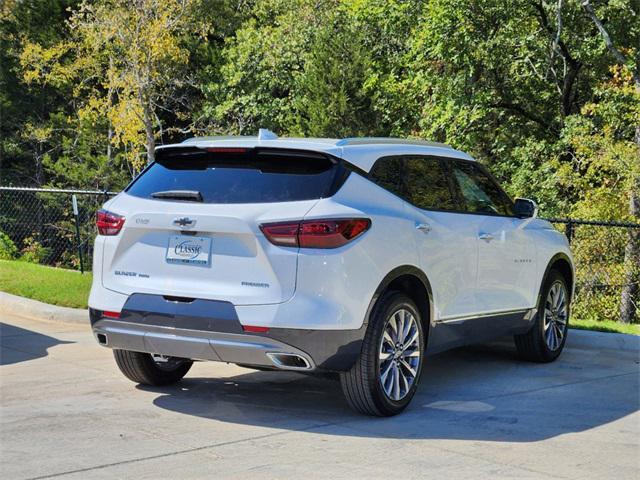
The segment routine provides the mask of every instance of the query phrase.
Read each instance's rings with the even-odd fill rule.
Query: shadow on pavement
[[[55,338],[26,329],[0,322],[0,365],[8,365],[31,360],[47,356],[47,350],[53,346],[72,343],[74,342],[63,341]]]
[[[159,388],[137,387],[160,394],[154,400],[155,406],[175,412],[228,423],[294,430],[311,430],[331,435],[424,439],[456,439],[511,442],[533,442],[565,434],[587,430],[623,418],[639,409],[638,367],[633,354],[625,355],[614,352],[592,352],[578,349],[565,351],[561,359],[552,364],[532,364],[518,361],[511,346],[492,345],[458,350],[427,358],[420,387],[409,408],[401,415],[390,418],[374,418],[357,415],[350,410],[342,396],[340,385],[336,379],[285,372],[254,372],[221,379],[185,378],[179,385]]]

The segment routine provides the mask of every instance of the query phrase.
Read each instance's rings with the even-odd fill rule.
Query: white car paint
[[[353,172],[334,196],[320,200],[280,203],[218,205],[149,200],[121,193],[105,204],[105,208],[127,218],[122,231],[116,236],[98,236],[95,243],[94,276],[89,305],[96,310],[120,311],[131,293],[147,293],[229,301],[234,305],[241,324],[295,329],[348,330],[361,328],[372,299],[383,278],[397,266],[412,266],[424,271],[432,288],[434,321],[446,321],[486,314],[534,308],[547,263],[557,254],[571,255],[565,238],[545,221],[538,219],[524,219],[420,210]],[[378,158],[391,155],[414,154],[441,156],[473,160],[470,156],[446,146],[405,143],[381,143],[376,139],[369,142],[331,139],[262,139],[245,137],[228,139],[197,139],[175,146],[220,147],[273,147],[324,152],[346,160],[367,173]],[[302,249],[271,245],[259,229],[260,223],[291,220],[345,217],[371,218],[371,229],[355,241],[336,249]],[[213,236],[213,248],[210,268],[166,264],[164,257],[167,236],[176,233],[170,225],[174,218],[185,215],[197,218],[197,231]],[[483,233],[490,233],[495,239],[489,243],[478,238]],[[270,285],[266,289],[247,286],[242,283]],[[428,223],[428,234],[415,227]],[[136,276],[116,275],[116,272],[135,272]]]

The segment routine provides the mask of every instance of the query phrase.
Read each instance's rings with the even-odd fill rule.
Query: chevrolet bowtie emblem
[[[187,217],[183,217],[181,218],[177,218],[173,220],[173,224],[182,227],[187,227],[194,226],[196,222],[196,221]]]

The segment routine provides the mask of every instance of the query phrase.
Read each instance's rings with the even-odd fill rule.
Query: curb
[[[79,324],[89,324],[88,310],[57,306],[26,298],[0,291],[0,313],[7,313],[36,319]],[[568,348],[575,348],[579,349],[592,348],[640,352],[640,336],[626,334],[599,332],[576,329],[571,329],[568,338]]]
[[[0,313],[7,313],[36,319],[79,324],[89,324],[89,319],[88,310],[57,306],[3,292],[0,292]]]

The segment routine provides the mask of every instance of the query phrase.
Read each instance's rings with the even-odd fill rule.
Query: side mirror
[[[537,217],[538,213],[538,207],[535,201],[529,199],[521,198],[516,198],[514,205],[514,213],[516,217],[523,218],[533,218]]]

